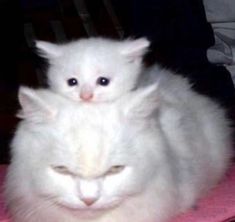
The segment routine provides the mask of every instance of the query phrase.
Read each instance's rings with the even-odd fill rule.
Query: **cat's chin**
[[[108,209],[102,209],[104,210],[98,209],[100,210],[96,209],[80,209],[70,208],[64,207],[64,210],[68,212],[68,213],[73,215],[77,218],[96,218],[100,217],[108,211]]]
[[[63,93],[62,96],[64,96],[76,102],[80,102],[89,104],[90,103],[104,103],[108,102],[107,103],[115,101],[119,96],[122,96],[120,95],[115,95],[107,97],[106,95],[102,96],[103,95],[95,96],[91,99],[86,100],[82,99],[78,96],[64,95]]]
[[[82,207],[71,206],[59,204],[59,207],[64,210],[73,215],[80,218],[87,218],[87,219],[91,218],[96,218],[100,217],[104,214],[108,212],[114,208],[115,208],[119,205],[115,204],[117,205],[114,204],[101,207]]]

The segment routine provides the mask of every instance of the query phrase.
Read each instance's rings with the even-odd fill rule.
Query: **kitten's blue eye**
[[[109,85],[110,81],[111,80],[105,77],[99,77],[97,80],[97,84],[102,86],[106,86]]]
[[[67,84],[70,86],[73,86],[78,85],[78,82],[76,78],[71,78],[67,80]]]

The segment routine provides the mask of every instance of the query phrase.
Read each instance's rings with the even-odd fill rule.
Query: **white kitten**
[[[26,88],[21,88],[19,98],[22,108],[20,115],[23,120],[19,125],[12,143],[12,161],[9,168],[6,183],[6,203],[14,222],[163,222],[194,205],[196,200],[218,182],[223,175],[229,163],[231,141],[229,128],[223,112],[218,106],[206,98],[202,97],[191,91],[188,82],[165,71],[165,78],[157,79],[157,87],[152,86],[136,90],[125,95],[120,99],[112,103],[78,103],[55,94],[46,90],[34,90]]]
[[[121,41],[102,38],[87,38],[59,45],[41,41],[36,42],[36,46],[42,55],[49,60],[48,82],[51,89],[76,101],[97,102],[111,101],[131,90],[135,87],[136,81],[141,71],[142,61],[142,57],[149,45],[149,43],[144,37],[136,40],[127,40]]]

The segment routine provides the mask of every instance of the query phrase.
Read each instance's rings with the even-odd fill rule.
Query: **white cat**
[[[90,38],[86,39],[82,39],[66,43],[60,45],[42,41],[37,41],[36,45],[41,55],[49,60],[48,81],[50,88],[56,92],[78,101],[95,102],[102,102],[115,100],[117,98],[121,95],[135,88],[136,81],[141,71],[142,63],[142,57],[149,45],[149,41],[144,38],[133,40],[127,40],[121,41],[102,38]]]
[[[19,115],[23,119],[19,125],[12,143],[12,161],[9,167],[6,183],[6,200],[7,206],[14,222],[164,222],[194,205],[197,200],[219,181],[224,174],[229,164],[231,143],[230,130],[223,111],[211,101],[191,91],[189,85],[186,80],[165,71],[156,80],[156,85],[142,88],[126,94],[116,101],[111,103],[78,103],[47,90],[34,90],[27,88],[20,88],[19,99],[22,109]]]

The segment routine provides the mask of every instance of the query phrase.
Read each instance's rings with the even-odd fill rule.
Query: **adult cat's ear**
[[[18,111],[17,117],[24,119],[28,119],[35,123],[42,122],[46,122],[49,120],[54,119],[52,118],[56,116],[56,111],[49,103],[45,102],[45,92],[43,95],[43,90],[37,90],[31,89],[27,87],[20,87],[18,95],[19,102],[22,108],[19,112]]]
[[[39,55],[43,57],[48,59],[52,59],[58,57],[63,54],[61,47],[59,45],[44,41],[35,41],[35,45],[37,50],[38,50]]]
[[[150,44],[149,40],[148,40],[145,38],[140,38],[138,39],[132,40],[128,39],[128,40],[122,42],[121,45],[120,49],[120,53],[128,58],[131,62],[142,59],[143,56],[147,51]]]
[[[122,104],[124,104],[124,108],[123,110],[124,116],[130,119],[134,118],[135,119],[142,119],[147,117],[151,115],[159,106],[160,100],[159,96],[157,92],[158,88],[158,83],[155,83],[151,85],[147,87],[146,87],[133,91],[128,95],[124,97],[124,103],[122,100]]]

